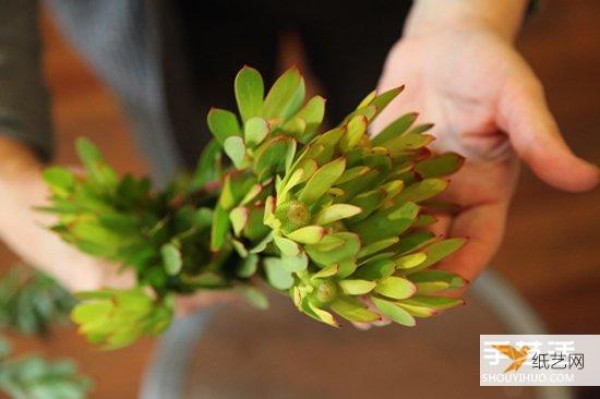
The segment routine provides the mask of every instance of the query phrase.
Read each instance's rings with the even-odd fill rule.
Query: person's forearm
[[[529,0],[416,0],[405,26],[404,32],[405,36],[415,36],[424,35],[442,30],[480,27],[492,30],[511,41],[515,38],[523,19]]]
[[[14,185],[19,183],[25,175],[29,175],[38,172],[41,168],[40,163],[33,150],[20,142],[10,137],[3,135],[0,131],[0,191],[5,191],[8,186]]]

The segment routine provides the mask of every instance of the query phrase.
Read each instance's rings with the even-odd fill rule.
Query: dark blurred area
[[[554,190],[541,182],[525,168],[512,206],[503,246],[493,261],[493,268],[500,272],[535,308],[551,333],[564,334],[600,334],[600,191],[575,195]],[[600,160],[600,26],[600,0],[563,1],[549,1],[526,25],[518,41],[518,46],[544,84],[549,103],[569,144],[583,158],[596,162]],[[145,173],[147,166],[131,142],[126,121],[113,97],[96,79],[58,34],[49,18],[43,20],[47,78],[53,94],[53,108],[58,144],[58,163],[74,162],[73,140],[82,133],[95,141],[118,170]],[[151,355],[152,341],[146,340],[118,353],[100,352],[90,347],[72,329],[59,331],[46,341],[17,339],[17,350],[35,350],[55,357],[74,356],[85,372],[95,378],[98,383],[92,398],[136,398],[143,370]],[[580,399],[600,398],[600,388],[576,388]],[[3,248],[0,255],[4,267],[15,259]]]

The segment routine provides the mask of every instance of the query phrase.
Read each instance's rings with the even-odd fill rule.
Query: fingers
[[[543,181],[555,187],[573,192],[589,190],[595,187],[598,183],[600,175],[598,167],[574,155],[561,136],[557,125],[547,106],[541,87],[533,76],[527,76],[523,78],[513,78],[501,95],[498,112],[498,124],[501,129],[508,132],[512,145],[519,155]]]
[[[471,282],[479,275],[488,264],[500,245],[504,230],[508,203],[491,203],[472,207],[457,215],[451,226],[449,235],[453,237],[465,237],[469,240],[464,247],[443,262],[438,268],[456,273]]]

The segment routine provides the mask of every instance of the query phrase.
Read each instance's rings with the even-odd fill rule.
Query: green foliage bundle
[[[454,274],[430,268],[463,246],[462,238],[443,239],[426,230],[436,219],[432,214],[446,207],[435,198],[449,186],[445,177],[460,169],[464,159],[455,153],[433,154],[427,147],[434,137],[425,133],[433,125],[415,125],[417,114],[411,113],[398,118],[375,137],[368,136],[368,126],[403,89],[399,88],[378,95],[372,92],[338,126],[322,132],[326,101],[318,95],[305,102],[305,83],[297,69],[289,69],[266,92],[261,74],[245,66],[235,78],[234,86],[239,115],[224,109],[212,109],[206,118],[214,139],[199,159],[197,170],[190,178],[179,180],[163,191],[152,189],[148,180],[127,176],[119,179],[92,144],[81,139],[76,147],[87,172],[83,177],[62,168],[49,168],[44,174],[52,192],[51,205],[46,210],[58,214],[60,222],[52,229],[84,252],[111,260],[135,271],[138,284],[130,290],[84,293],[72,316],[90,340],[110,348],[125,346],[145,334],[158,334],[168,326],[173,313],[173,297],[203,290],[245,289],[249,299],[263,307],[266,300],[255,284],[261,280],[289,297],[301,312],[328,325],[340,325],[336,315],[351,322],[374,323],[386,317],[404,326],[415,326],[415,318],[428,317],[464,302],[442,294],[465,285],[465,280]]]
[[[11,331],[18,334],[46,336],[52,324],[63,323],[68,320],[68,315],[75,303],[75,299],[49,277],[24,266],[17,266],[10,269],[0,280],[0,329]],[[79,399],[85,397],[91,386],[91,380],[78,374],[75,364],[68,360],[49,361],[39,356],[32,354],[20,357],[12,356],[9,342],[0,335],[0,391],[15,399]]]

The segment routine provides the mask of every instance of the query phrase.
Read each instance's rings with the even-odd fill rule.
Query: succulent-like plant
[[[288,293],[299,310],[321,322],[337,326],[336,314],[352,322],[374,323],[385,317],[405,326],[415,325],[415,317],[428,317],[464,302],[442,294],[465,285],[465,281],[458,275],[430,268],[463,246],[463,238],[442,239],[427,230],[436,220],[432,213],[441,205],[435,198],[449,186],[445,177],[459,170],[464,158],[454,153],[434,154],[426,147],[434,138],[426,133],[432,125],[414,125],[418,114],[403,115],[373,138],[368,133],[369,124],[402,91],[401,87],[381,94],[371,93],[338,126],[322,131],[326,101],[318,95],[305,102],[305,83],[295,67],[284,73],[266,93],[260,73],[246,66],[237,75],[234,86],[239,115],[223,109],[211,109],[206,120],[215,140],[204,150],[193,176],[177,181],[164,191],[151,190],[149,181],[128,176],[120,180],[88,140],[79,140],[78,151],[88,173],[82,177],[61,168],[50,168],[44,173],[52,191],[50,211],[59,215],[60,222],[52,229],[83,251],[115,261],[136,271],[138,286],[127,292],[111,291],[85,294],[73,317],[93,341],[115,348],[127,344],[143,334],[161,332],[171,319],[171,297],[201,290],[242,287],[257,304],[264,305],[266,299],[252,286],[257,279],[263,279],[276,290]]]
[[[0,279],[0,333],[9,330],[12,336],[16,334],[47,337],[54,323],[63,323],[68,320],[68,315],[75,302],[74,298],[51,278],[24,265],[19,265],[10,268]],[[36,354],[13,355],[9,340],[0,334],[0,391],[8,397],[16,399],[78,399],[86,397],[92,386],[92,381],[79,373],[74,362],[70,360],[58,360],[50,361]]]

